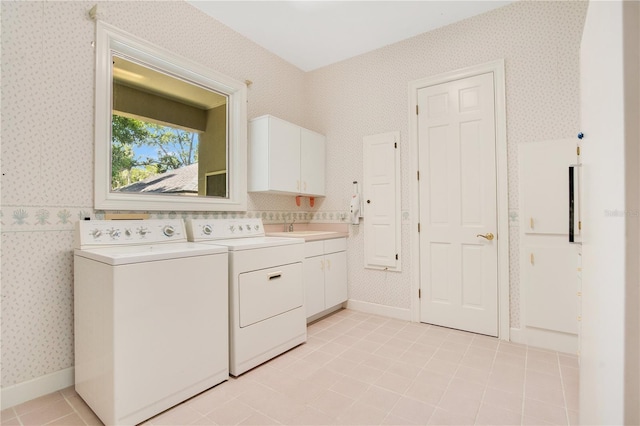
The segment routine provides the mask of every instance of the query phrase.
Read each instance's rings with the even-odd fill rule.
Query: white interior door
[[[424,322],[495,336],[498,332],[497,224],[496,149],[495,110],[493,73],[487,73],[475,76],[418,89],[418,143],[420,179],[419,184],[420,238],[420,318]]]
[[[399,271],[400,267],[399,257],[400,251],[399,230],[400,208],[399,165],[398,144],[400,135],[398,131],[367,136],[363,137],[363,155],[364,223],[365,267]]]

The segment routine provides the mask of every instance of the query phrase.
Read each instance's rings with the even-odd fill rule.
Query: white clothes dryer
[[[187,241],[183,220],[147,220],[141,221],[121,220],[117,221],[82,221],[77,224],[74,257],[75,390],[106,425],[132,425],[137,424],[205,390],[228,379],[228,264],[226,247],[191,243]]]
[[[237,376],[266,361],[306,341],[306,316],[302,269],[304,250],[304,240],[299,238],[266,237],[261,219],[191,219],[186,222],[189,241],[226,246],[229,252],[230,375]]]

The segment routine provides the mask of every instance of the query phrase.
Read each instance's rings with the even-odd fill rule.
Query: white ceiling
[[[273,1],[221,1],[187,0],[189,3],[290,63],[305,71],[309,71],[359,55],[414,36],[509,4],[515,0],[497,1],[492,0],[458,1]]]

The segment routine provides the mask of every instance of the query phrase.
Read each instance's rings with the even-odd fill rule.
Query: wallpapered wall
[[[73,366],[73,276],[72,255],[74,223],[82,216],[101,217],[93,208],[93,134],[95,55],[92,43],[96,26],[86,13],[96,2],[6,2],[2,1],[2,209],[1,213],[2,239],[2,388]],[[250,118],[269,113],[297,123],[303,120],[303,72],[263,49],[184,2],[99,2],[99,16],[102,20],[241,81],[248,79],[254,81],[248,92],[248,114]],[[278,221],[283,213],[300,213],[300,220],[313,218],[305,209],[296,207],[292,197],[274,197],[250,195],[248,214],[264,216],[267,221]],[[317,217],[330,219],[334,213],[320,212]],[[153,216],[175,216],[175,213],[160,213]]]
[[[397,130],[401,131],[403,246],[403,273],[385,273],[357,268],[363,264],[363,237],[353,237],[349,248],[349,266],[350,298],[410,309],[410,254],[408,246],[411,232],[408,214],[411,180],[415,178],[412,167],[408,125],[408,83],[426,77],[499,59],[505,59],[507,122],[510,237],[510,271],[511,327],[520,327],[520,287],[519,268],[518,169],[517,148],[519,144],[542,140],[575,137],[579,126],[579,47],[588,2],[557,2],[520,2],[309,73],[305,86],[306,96],[311,102],[306,117],[308,124],[326,135],[329,141],[327,156],[328,171],[327,184],[331,195],[322,208],[336,209],[348,198],[353,180],[360,180],[362,173],[362,138],[366,135]]]
[[[296,214],[299,221],[337,222],[347,209],[353,180],[362,180],[362,136],[393,130],[401,130],[403,245],[403,273],[363,270],[363,238],[361,228],[352,227],[349,242],[350,298],[405,309],[410,308],[409,219],[410,179],[407,106],[407,83],[416,79],[500,58],[506,59],[511,235],[511,326],[519,326],[519,292],[517,144],[537,140],[573,136],[578,126],[578,49],[586,7],[584,2],[520,3],[306,74],[183,2],[103,2],[99,4],[100,19],[239,80],[253,80],[248,93],[248,118],[268,113],[327,135],[327,196],[313,207],[295,207],[292,197],[249,194],[247,217],[261,216],[268,222],[280,222],[283,214]],[[73,223],[83,216],[100,217],[92,208],[93,176],[94,25],[86,13],[96,2],[4,2],[2,6],[2,186],[0,219],[2,228],[2,337],[2,388],[73,366],[73,288],[72,263]],[[195,215],[187,213],[153,213],[155,217]],[[203,214],[213,217],[226,215],[213,212]]]

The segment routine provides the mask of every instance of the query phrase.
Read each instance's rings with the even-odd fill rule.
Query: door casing
[[[504,59],[494,61],[409,82],[409,131],[412,169],[410,218],[411,226],[411,269],[411,321],[420,322],[420,302],[419,298],[420,282],[420,249],[418,229],[419,218],[418,145],[418,122],[416,108],[418,101],[418,89],[470,77],[490,72],[493,73],[495,102],[497,210],[498,278],[498,337],[503,340],[510,340],[509,263],[509,228],[506,115]],[[423,179],[427,173],[423,171]]]

